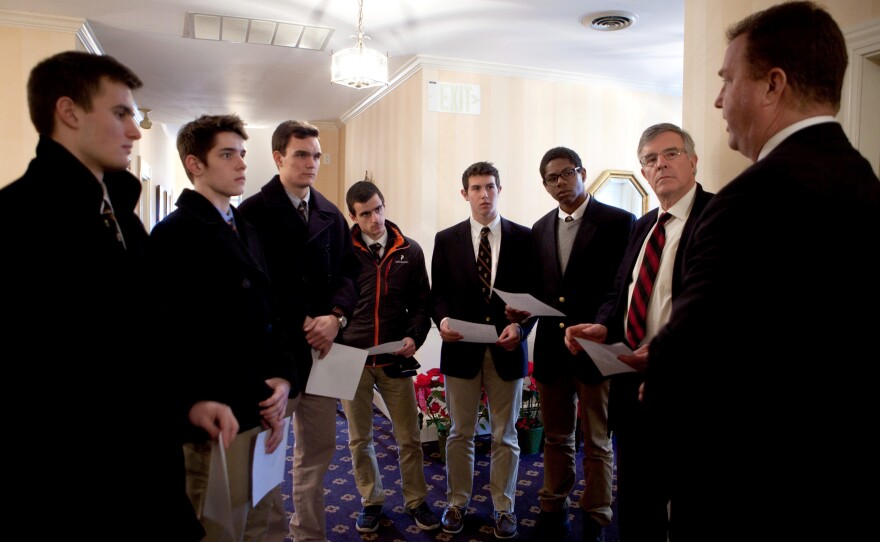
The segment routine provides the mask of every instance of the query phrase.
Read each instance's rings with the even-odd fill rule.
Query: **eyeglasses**
[[[686,153],[686,149],[676,148],[664,149],[660,154],[649,154],[644,156],[639,159],[640,164],[645,167],[656,167],[658,158],[662,155],[666,161],[672,161],[679,157],[682,153]]]
[[[551,174],[547,176],[544,180],[545,184],[548,185],[555,186],[558,182],[561,177],[564,181],[569,181],[573,179],[580,168],[567,168],[559,174]]]

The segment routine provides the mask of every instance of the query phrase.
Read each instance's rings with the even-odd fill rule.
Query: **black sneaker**
[[[382,512],[382,505],[370,505],[363,508],[359,514],[356,521],[356,531],[364,533],[371,533],[377,531],[379,527],[380,519]]]
[[[406,510],[406,513],[412,517],[419,528],[426,531],[434,530],[440,527],[440,521],[430,508],[427,503],[423,501],[419,506]]]
[[[571,533],[571,523],[568,514],[568,510],[550,512],[541,510],[538,517],[531,539],[537,542],[549,541],[550,540],[561,541],[566,539]]]

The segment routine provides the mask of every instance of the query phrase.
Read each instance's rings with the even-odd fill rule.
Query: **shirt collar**
[[[821,116],[811,117],[794,123],[781,130],[768,139],[759,153],[758,160],[763,159],[783,141],[791,135],[800,130],[817,124],[829,122],[837,122],[833,116],[825,115]]]
[[[558,208],[558,218],[563,220],[569,216],[571,216],[573,220],[577,220],[581,218],[585,213],[586,207],[590,200],[591,196],[588,192],[584,201],[571,215],[565,213],[561,208]]]
[[[383,248],[387,246],[388,238],[388,230],[386,226],[385,232],[378,240],[374,240],[370,238],[367,234],[361,231],[361,237],[366,246],[368,247],[373,244],[378,242]]]
[[[501,216],[502,215],[498,214],[493,221],[486,225],[490,229],[490,233],[494,236],[498,236],[500,232],[500,224]],[[480,235],[481,231],[484,226],[475,220],[471,216],[470,221],[472,236],[477,237]]]
[[[695,199],[697,184],[695,183],[690,190],[673,205],[668,209],[659,209],[658,216],[665,212],[671,214],[672,218],[683,220],[687,219]]]

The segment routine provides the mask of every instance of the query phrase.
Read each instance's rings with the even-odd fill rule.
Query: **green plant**
[[[542,427],[543,423],[540,413],[540,396],[533,375],[534,363],[529,360],[528,367],[528,374],[523,380],[522,403],[516,425],[517,429],[528,429]]]

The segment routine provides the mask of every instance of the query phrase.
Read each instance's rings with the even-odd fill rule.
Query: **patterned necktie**
[[[101,212],[105,227],[111,230],[115,235],[116,239],[124,250],[126,246],[121,229],[116,219],[111,203],[106,197],[102,203],[102,207]]]
[[[651,297],[655,280],[659,267],[662,251],[666,241],[665,224],[672,216],[668,213],[664,213],[659,218],[646,246],[640,270],[632,294],[631,301],[627,317],[627,329],[626,336],[630,346],[634,349],[638,347],[646,333],[646,327],[647,307]]]
[[[379,243],[374,243],[369,246],[369,247],[372,252],[374,257],[377,261],[381,261],[381,257],[380,252],[381,254],[382,245]]]
[[[307,225],[309,221],[308,218],[308,212],[307,205],[305,201],[306,200],[302,200],[297,208],[302,217],[304,221]]]
[[[483,227],[480,234],[479,248],[477,260],[477,267],[480,279],[482,283],[482,290],[484,299],[487,304],[490,303],[491,293],[492,252],[488,237],[490,231],[488,227]]]
[[[226,221],[232,230],[237,236],[238,232],[237,228],[235,224],[234,218],[230,218]]]

